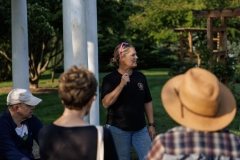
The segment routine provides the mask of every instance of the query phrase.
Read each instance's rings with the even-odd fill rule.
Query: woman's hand
[[[121,81],[120,83],[123,87],[127,85],[128,82],[130,82],[129,74],[128,73],[124,73],[122,76]]]
[[[148,131],[149,131],[149,135],[150,135],[152,141],[153,141],[156,135],[155,127],[153,126],[149,126]]]

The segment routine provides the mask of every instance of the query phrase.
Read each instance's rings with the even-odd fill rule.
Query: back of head
[[[59,83],[58,88],[59,96],[66,108],[72,109],[79,110],[87,104],[91,98],[95,95],[98,83],[93,73],[86,69],[82,67],[78,68],[74,66],[60,75],[58,82]]]

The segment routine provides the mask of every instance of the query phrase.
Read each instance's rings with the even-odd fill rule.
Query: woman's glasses
[[[122,56],[122,51],[123,45],[129,46],[128,45],[130,44],[126,42],[122,42],[119,49],[119,56]]]

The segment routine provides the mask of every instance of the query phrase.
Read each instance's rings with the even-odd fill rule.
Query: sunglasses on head
[[[119,56],[122,56],[122,51],[123,45],[129,46],[128,45],[130,44],[126,42],[122,42],[119,49]]]

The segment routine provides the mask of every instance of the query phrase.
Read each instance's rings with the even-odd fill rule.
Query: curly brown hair
[[[70,109],[81,110],[89,101],[95,94],[97,89],[98,83],[93,73],[86,69],[87,68],[81,67],[79,68],[75,66],[74,66],[60,75],[58,82],[59,83],[58,87],[58,91],[59,97],[63,102],[66,108]]]

